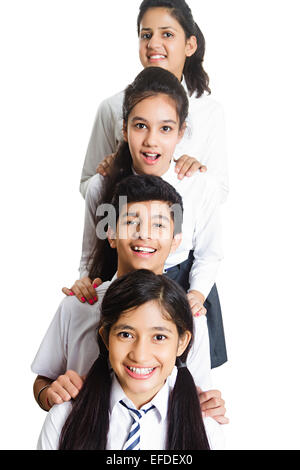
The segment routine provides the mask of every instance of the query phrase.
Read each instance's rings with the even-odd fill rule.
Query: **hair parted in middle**
[[[161,307],[162,315],[176,325],[179,337],[187,331],[191,333],[192,339],[181,356],[176,358],[176,365],[178,365],[177,378],[168,403],[168,426],[165,446],[167,450],[194,450],[209,449],[209,445],[204,427],[199,400],[194,380],[187,367],[180,367],[186,360],[193,341],[194,325],[193,318],[188,299],[183,289],[175,282],[163,275],[157,275],[148,270],[140,269],[116,279],[109,287],[102,301],[99,329],[103,327],[103,334],[108,338],[110,330],[124,312],[134,309],[151,301],[157,302]],[[60,442],[60,450],[100,450],[106,448],[107,438],[109,427],[109,408],[111,387],[112,381],[108,358],[108,351],[103,339],[98,332],[99,355],[88,374],[80,392],[73,403],[73,407],[62,431]]]

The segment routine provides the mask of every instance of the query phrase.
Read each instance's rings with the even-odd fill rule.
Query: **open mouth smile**
[[[142,368],[127,366],[125,366],[125,368],[128,374],[132,377],[136,379],[144,380],[150,378],[154,373],[156,369],[156,367],[152,368]]]
[[[142,152],[143,159],[147,162],[147,164],[153,165],[153,164],[157,163],[157,162],[161,156],[161,154],[156,153]]]
[[[137,256],[145,257],[153,255],[157,250],[153,248],[149,247],[139,246],[132,246],[131,249]]]

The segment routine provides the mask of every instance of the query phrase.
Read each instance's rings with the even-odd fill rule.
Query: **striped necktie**
[[[123,450],[140,450],[140,421],[146,413],[156,407],[153,405],[147,409],[138,410],[128,407],[121,399],[120,402],[129,412],[133,420],[130,430],[129,434],[123,447]]]

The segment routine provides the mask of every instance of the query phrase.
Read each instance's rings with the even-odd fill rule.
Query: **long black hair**
[[[123,312],[136,308],[150,301],[156,301],[161,307],[164,316],[175,323],[180,337],[188,330],[193,335],[193,319],[188,300],[184,291],[177,283],[162,275],[157,275],[147,270],[137,270],[115,280],[110,286],[103,299],[99,328],[103,327],[103,335],[107,339],[111,328],[118,320]],[[98,331],[98,342],[100,354],[88,374],[81,390],[73,404],[72,410],[62,430],[59,447],[60,450],[102,450],[106,448],[109,425],[109,412],[111,384],[111,372],[108,365],[108,351],[102,338]],[[165,446],[167,450],[193,450],[210,449],[204,426],[197,391],[192,377],[187,367],[179,367],[175,384],[170,396],[167,415],[168,426]],[[175,360],[177,366],[185,363],[192,343],[192,339],[183,354]]]
[[[133,82],[126,88],[123,103],[123,116],[124,126],[127,126],[129,116],[134,107],[143,100],[149,97],[161,94],[167,95],[174,101],[179,121],[179,128],[182,129],[188,114],[188,109],[189,105],[186,93],[179,81],[172,73],[164,69],[157,67],[149,67],[140,72]],[[117,184],[127,177],[133,174],[132,167],[132,158],[130,152],[128,143],[124,141],[119,145],[109,176],[104,178],[98,207],[105,204],[111,204]],[[93,279],[100,277],[103,281],[111,279],[116,271],[117,261],[117,257],[116,250],[111,249],[107,239],[102,239],[98,238],[95,245],[92,250],[88,261],[89,271],[89,277]],[[138,192],[146,195],[144,200],[140,195],[138,200],[127,201],[132,202],[151,200],[147,195],[145,188],[141,187],[137,190],[134,197],[138,197]],[[100,222],[102,218],[96,218],[96,225]],[[164,200],[166,199],[153,198],[153,200]]]
[[[143,17],[147,10],[151,8],[155,8],[159,7],[168,9],[173,17],[179,22],[185,33],[186,39],[188,39],[192,36],[195,36],[197,40],[197,49],[191,57],[187,57],[185,63],[183,72],[189,93],[191,96],[195,91],[198,99],[205,91],[210,94],[211,92],[209,85],[209,78],[203,67],[203,63],[205,51],[205,39],[198,25],[194,20],[191,9],[184,0],[143,0],[140,6],[140,9],[137,21],[138,35],[140,32],[140,25]]]

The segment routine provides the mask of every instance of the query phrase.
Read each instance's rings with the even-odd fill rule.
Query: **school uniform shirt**
[[[188,258],[190,250],[194,250],[194,261],[189,276],[190,290],[197,290],[207,297],[215,282],[219,265],[223,257],[221,241],[220,210],[220,190],[214,179],[206,173],[196,172],[192,177],[179,180],[175,171],[175,162],[172,161],[166,173],[161,178],[172,185],[182,197],[183,203],[183,209],[182,240],[177,250],[169,255],[165,264],[165,269],[178,265]],[[104,178],[97,173],[91,178],[88,190],[86,195],[84,227],[80,265],[80,277],[87,276],[89,271],[88,262],[97,240],[96,229],[96,214]]]
[[[75,297],[65,297],[61,303],[45,335],[30,369],[38,375],[45,376],[54,381],[68,370],[73,370],[82,376],[87,374],[99,354],[99,350],[97,342],[97,332],[100,318],[102,301],[107,289],[112,281],[107,281],[97,288],[98,301],[93,305],[82,303]],[[196,384],[203,390],[211,390],[211,369],[207,323],[206,316],[194,318],[194,327],[195,331],[194,341],[188,356],[187,364]]]
[[[199,162],[207,166],[208,172],[218,181],[221,191],[222,202],[226,200],[228,188],[227,153],[223,107],[211,97],[205,94],[197,99],[195,92],[190,98],[184,78],[182,84],[189,98],[189,114],[187,120],[187,128],[182,139],[176,148],[174,158],[178,158],[185,154],[197,158]],[[81,194],[85,197],[90,178],[96,173],[96,168],[105,157],[116,152],[118,144],[122,139],[122,128],[123,124],[122,113],[122,107],[124,96],[124,91],[104,100],[100,105],[97,112],[82,171],[80,187]]]
[[[142,408],[149,409],[153,404],[155,407],[143,416],[140,422],[140,450],[164,450],[167,431],[167,417],[168,401],[177,373],[177,369],[175,366],[170,377],[169,376],[164,385],[151,401]],[[119,403],[122,399],[126,405],[132,408],[135,408],[134,404],[127,397],[124,392],[115,375],[113,374],[109,413],[110,419],[106,450],[122,450],[128,436],[132,423],[132,419],[129,412],[124,406]],[[59,440],[62,428],[72,408],[71,402],[66,402],[62,404],[53,406],[47,415],[38,440],[37,450],[57,450],[59,446]],[[211,418],[204,418],[204,423],[211,451],[225,449],[225,442],[223,432],[220,425],[216,421]]]

